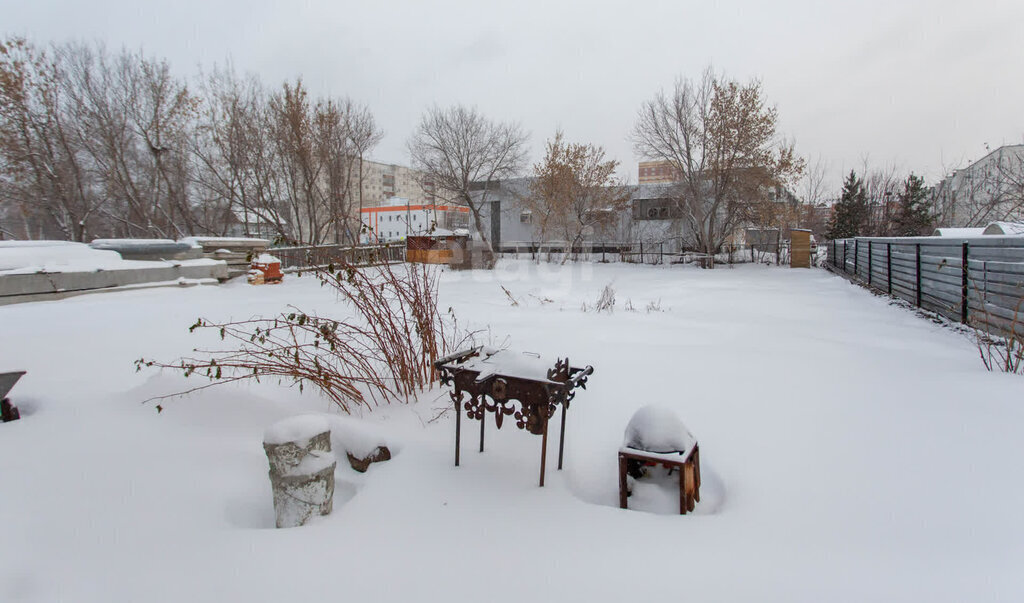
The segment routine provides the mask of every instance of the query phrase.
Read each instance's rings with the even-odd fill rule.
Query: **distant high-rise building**
[[[640,184],[670,183],[680,180],[680,174],[669,161],[662,160],[657,161],[643,161],[638,164],[638,175]]]

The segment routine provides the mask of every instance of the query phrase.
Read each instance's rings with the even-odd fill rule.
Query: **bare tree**
[[[86,238],[91,225],[95,225],[106,200],[99,190],[94,176],[76,138],[73,110],[74,104],[68,102],[58,66],[54,57],[18,37],[0,43],[0,166],[3,170],[0,195],[9,204],[8,213],[20,216],[23,236],[47,236],[47,228],[42,224],[52,224],[60,235],[69,240],[81,241]]]
[[[199,93],[194,95],[186,81],[174,76],[167,62],[129,51],[110,53],[100,44],[70,43],[39,51],[23,39],[13,38],[0,43],[0,236],[57,236],[80,241],[92,236],[176,237],[189,234],[225,234],[239,221],[245,234],[273,235],[310,243],[355,242],[359,232],[356,202],[362,203],[362,160],[382,137],[368,109],[348,99],[311,98],[300,80],[272,94],[254,77],[239,78],[228,68],[200,78]]]
[[[540,227],[542,236],[555,231],[569,244],[562,263],[578,248],[587,234],[614,226],[621,212],[627,207],[631,192],[619,183],[613,174],[620,162],[606,159],[603,147],[590,144],[566,143],[562,131],[557,131],[553,139],[548,141],[545,158],[534,166],[534,177],[530,185],[530,194],[523,200]]]
[[[358,212],[357,219],[361,220],[363,207],[364,173],[364,157],[383,139],[383,132],[377,128],[375,121],[368,108],[362,107],[353,107],[350,116],[349,138],[358,163],[356,180],[358,200]]]
[[[483,225],[481,210],[488,202],[488,193],[492,184],[517,174],[525,162],[527,136],[518,124],[493,122],[474,109],[459,105],[446,109],[434,107],[426,111],[408,144],[414,167],[422,171],[434,185],[456,202],[470,208],[477,229],[486,248],[486,263],[493,266],[493,249]]]
[[[899,210],[898,196],[905,178],[901,176],[897,168],[893,165],[884,166],[880,168],[872,168],[866,154],[861,161],[861,170],[863,187],[867,204],[867,213],[860,236],[892,236],[896,229],[896,220]]]
[[[743,221],[745,206],[776,186],[787,184],[802,172],[803,160],[797,157],[791,144],[776,139],[777,110],[764,104],[761,85],[757,80],[744,84],[719,77],[708,67],[699,80],[678,80],[671,94],[660,93],[642,106],[632,133],[634,147],[640,156],[668,162],[679,176],[675,197],[692,245],[712,256]]]

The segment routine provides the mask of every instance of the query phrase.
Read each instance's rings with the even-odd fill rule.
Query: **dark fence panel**
[[[830,241],[827,246],[828,253],[827,266],[835,272],[862,282],[872,288],[915,304],[919,307],[996,334],[1024,336],[1024,237],[990,237],[963,239],[942,239],[934,237],[903,237],[899,238],[861,238]]]

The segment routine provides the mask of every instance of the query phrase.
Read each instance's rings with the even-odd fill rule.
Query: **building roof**
[[[1007,222],[997,221],[999,222],[994,222],[985,227],[982,234],[987,235],[1009,235],[1024,236],[1024,223]]]
[[[985,229],[981,228],[968,228],[946,227],[939,227],[934,230],[932,236],[960,238],[980,236]]]

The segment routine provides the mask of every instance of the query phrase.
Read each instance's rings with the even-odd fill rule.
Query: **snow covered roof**
[[[983,234],[984,228],[965,228],[945,227],[935,228],[932,236],[943,237],[963,238],[980,236]]]
[[[987,235],[1019,235],[1024,236],[1024,223],[1006,222],[1000,222],[992,222],[984,229],[982,234]]]
[[[81,246],[84,244],[74,242],[59,240],[2,240],[0,243],[0,249],[7,248],[18,248],[41,247]]]
[[[187,251],[195,247],[190,242],[178,242],[167,239],[95,239],[88,245],[94,249],[109,250],[131,254],[146,253],[151,254],[166,254],[171,255]]]
[[[54,243],[43,241],[5,241],[0,244],[0,271],[34,272],[43,270],[53,272],[69,269],[79,269],[114,268],[123,263],[122,256],[115,251],[101,250],[94,249],[83,243],[59,242],[55,244],[32,244],[36,243]]]
[[[270,240],[259,238],[233,237],[210,237],[192,236],[180,239],[180,242],[190,243],[194,246],[212,245],[217,244],[227,246],[262,246],[266,247],[270,245]]]

